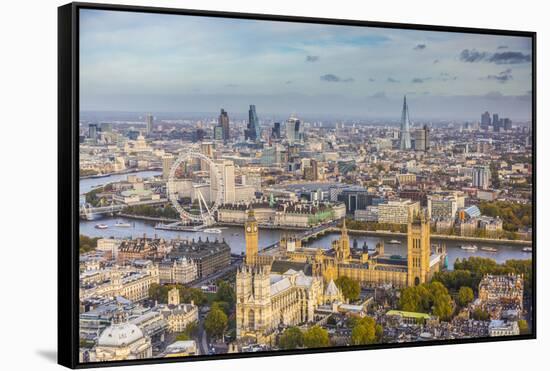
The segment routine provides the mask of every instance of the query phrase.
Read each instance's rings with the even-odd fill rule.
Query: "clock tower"
[[[245,232],[246,250],[245,263],[248,265],[253,265],[257,263],[258,253],[258,224],[256,218],[255,220],[254,212],[251,208],[248,212],[248,216],[245,225]]]

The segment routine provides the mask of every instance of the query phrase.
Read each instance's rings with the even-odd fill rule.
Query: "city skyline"
[[[205,17],[110,12],[86,10],[81,14],[81,111],[214,112],[223,107],[229,112],[244,112],[247,105],[256,104],[261,112],[296,112],[300,114],[323,114],[393,118],[404,93],[416,108],[413,117],[428,119],[474,119],[464,111],[498,111],[514,120],[529,120],[531,115],[531,42],[529,38],[488,35],[459,34],[440,32],[229,19],[212,19]]]

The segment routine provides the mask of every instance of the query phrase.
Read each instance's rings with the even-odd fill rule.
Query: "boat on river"
[[[208,229],[204,229],[203,232],[207,233],[216,234],[220,234],[222,233],[221,229],[215,228],[206,228]]]
[[[95,227],[97,229],[107,229],[108,227],[108,225],[104,224],[96,224]]]
[[[124,228],[128,228],[132,226],[130,223],[120,222],[120,221],[114,224],[115,227]]]
[[[478,250],[478,247],[475,245],[461,245],[460,247],[462,250],[469,251],[473,252]]]
[[[531,253],[532,251],[532,247],[525,247],[521,249],[523,250],[522,251],[527,253]]]
[[[495,253],[498,252],[498,249],[493,247],[487,246],[483,246],[482,245],[481,250],[487,252],[491,252]]]
[[[397,244],[395,245],[399,244],[399,246],[402,242],[398,240],[393,239],[389,241],[386,243],[391,244]]]

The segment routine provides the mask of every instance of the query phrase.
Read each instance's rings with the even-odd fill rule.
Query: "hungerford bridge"
[[[79,214],[82,219],[92,220],[99,216],[106,215],[110,215],[115,214],[121,212],[124,208],[128,206],[151,205],[160,205],[164,204],[169,201],[165,198],[157,200],[152,200],[137,202],[133,203],[129,205],[123,204],[113,204],[105,206],[94,207],[88,203],[82,204],[80,207]]]

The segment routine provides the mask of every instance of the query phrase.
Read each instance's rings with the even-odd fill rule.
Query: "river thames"
[[[154,227],[157,222],[152,222],[120,217],[107,217],[100,220],[90,221],[80,220],[80,234],[92,237],[104,237],[125,238],[146,236],[151,237],[157,236],[166,239],[173,239],[177,238],[186,239],[217,239],[225,239],[234,254],[239,254],[245,251],[244,229],[237,227],[221,227],[221,233],[216,234],[201,232],[188,232],[157,230]],[[498,252],[488,252],[479,250],[472,252],[460,249],[460,245],[465,243],[457,241],[445,241],[450,269],[457,258],[467,258],[471,256],[479,256],[493,259],[500,263],[513,259],[530,259],[532,254],[528,252],[523,252],[521,246],[511,246],[499,243],[480,243],[477,247],[488,246],[496,248]],[[384,237],[357,235],[350,235],[350,244],[362,247],[365,242],[370,249],[374,249],[378,242],[384,241],[386,254],[406,256],[406,238],[401,236]],[[101,185],[125,179],[127,174],[97,178],[83,179],[80,183],[80,194],[86,192]],[[259,247],[261,249],[278,241],[285,232],[282,230],[260,229]],[[339,233],[330,233],[308,243],[308,247],[320,247],[324,249],[330,248],[333,241],[339,238]],[[131,174],[146,178],[161,174],[157,171],[144,171]],[[130,227],[116,227],[115,223],[120,222],[130,223]],[[96,229],[95,225],[99,223],[108,225],[108,229]],[[402,242],[399,244],[389,244],[390,239]],[[432,245],[440,242],[432,238]]]

